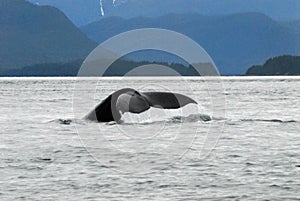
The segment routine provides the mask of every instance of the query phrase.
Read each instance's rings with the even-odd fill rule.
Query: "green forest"
[[[265,64],[261,65],[256,65],[249,68],[246,74],[247,75],[260,76],[283,75],[300,75],[300,56],[283,55],[285,56],[280,56],[272,58],[266,61]]]

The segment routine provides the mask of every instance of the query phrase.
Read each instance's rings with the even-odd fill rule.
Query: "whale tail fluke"
[[[166,109],[177,109],[185,106],[189,104],[197,104],[197,102],[191,98],[181,94],[164,92],[145,92],[147,93],[142,93],[142,95],[148,102],[151,107],[161,108]]]
[[[121,118],[122,114],[127,112],[134,113],[141,113],[147,110],[152,107],[163,109],[177,109],[185,106],[189,104],[197,104],[197,102],[191,98],[181,94],[164,92],[150,92],[140,93],[133,89],[122,89],[112,94],[104,100],[93,110],[88,114],[85,118],[89,120],[101,122],[107,122],[114,121],[119,122]]]

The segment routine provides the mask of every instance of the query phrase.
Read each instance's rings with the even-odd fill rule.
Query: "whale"
[[[177,109],[185,106],[189,104],[198,104],[196,101],[189,97],[178,93],[162,92],[140,92],[134,89],[130,88],[125,88],[114,92],[106,98],[91,111],[85,116],[85,119],[92,121],[101,122],[113,122],[121,123],[122,114],[129,113],[139,114],[146,111],[152,107],[162,109]]]

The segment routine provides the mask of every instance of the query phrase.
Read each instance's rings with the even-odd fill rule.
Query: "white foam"
[[[125,123],[133,124],[138,123],[151,123],[156,122],[167,121],[175,117],[187,117],[193,115],[201,114],[204,111],[202,107],[198,105],[192,104],[191,104],[179,109],[165,109],[151,108],[148,110],[140,114],[126,113],[122,116],[122,121]]]

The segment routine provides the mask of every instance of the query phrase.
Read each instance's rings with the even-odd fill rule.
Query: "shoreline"
[[[139,79],[163,79],[176,80],[181,78],[188,79],[199,79],[199,78],[207,80],[213,80],[220,79],[224,80],[229,79],[242,79],[247,80],[268,79],[275,79],[273,80],[282,79],[300,79],[300,75],[287,75],[265,76],[253,76],[241,75],[227,76],[222,75],[220,76],[106,76],[102,77],[88,76],[84,76],[79,77],[75,76],[0,76],[0,80],[18,80],[22,79],[27,80],[25,79],[32,80],[38,79],[45,80],[52,80],[65,79],[74,80],[78,78],[82,79],[91,80],[97,79],[112,80],[117,80],[126,79],[130,80]]]

